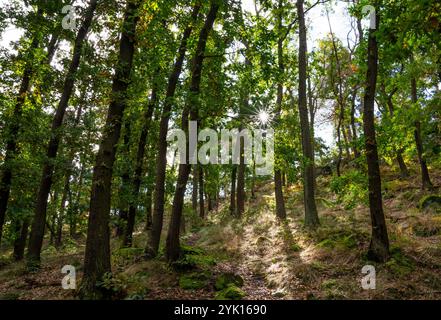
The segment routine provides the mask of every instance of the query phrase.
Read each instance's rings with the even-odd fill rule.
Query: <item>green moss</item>
[[[216,300],[241,300],[246,295],[245,292],[236,286],[232,284],[229,285],[229,286],[221,291],[217,292],[215,296]]]
[[[191,273],[193,274],[185,275],[181,276],[179,280],[179,285],[182,289],[187,290],[195,290],[204,288],[208,286],[209,284],[210,278],[209,274],[205,273]]]
[[[336,247],[345,249],[349,249],[353,248],[357,246],[357,242],[354,235],[351,234],[347,235],[341,234],[338,234],[334,235],[330,235],[330,238],[322,240],[323,241],[319,242],[317,246],[321,247],[330,248],[334,248]]]
[[[205,254],[203,250],[198,248],[193,247],[184,245],[185,246],[181,246],[181,258],[171,264],[173,268],[178,271],[187,271],[192,270],[198,268],[206,269],[216,264],[216,260],[212,256]]]
[[[392,249],[391,247],[391,258],[387,263],[386,261],[386,266],[394,275],[399,276],[405,276],[412,272],[414,270],[414,266],[411,260],[405,256],[401,249],[397,247],[393,247]]]
[[[436,205],[441,205],[441,196],[437,195],[427,195],[420,199],[418,206],[418,208],[422,210],[428,208],[429,206]]]
[[[225,273],[217,277],[215,284],[215,288],[219,291],[225,289],[230,285],[234,285],[239,287],[243,287],[244,281],[242,277],[238,275],[231,273]]]
[[[21,294],[20,292],[9,292],[11,293],[6,293],[0,296],[0,300],[18,300]]]

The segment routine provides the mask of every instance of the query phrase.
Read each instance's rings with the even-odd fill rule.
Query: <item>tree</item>
[[[183,33],[178,51],[178,55],[168,80],[165,99],[160,121],[160,125],[158,140],[158,151],[156,161],[156,173],[154,199],[154,208],[152,220],[152,226],[149,235],[148,242],[146,248],[146,255],[150,257],[155,257],[158,251],[163,222],[165,195],[165,186],[166,168],[167,160],[166,156],[167,148],[167,136],[169,123],[173,101],[178,81],[181,74],[184,61],[187,50],[187,45],[194,26],[198,18],[201,7],[200,1],[196,0],[191,15],[191,20]]]
[[[21,82],[14,108],[14,110],[11,122],[7,129],[7,135],[5,159],[1,169],[0,192],[0,243],[2,236],[8,202],[10,196],[11,184],[13,173],[12,169],[14,159],[17,155],[17,145],[21,119],[22,118],[23,108],[30,86],[35,67],[35,51],[39,48],[41,40],[41,36],[39,31],[35,30],[32,33],[32,40],[25,57],[26,64],[25,65]],[[37,21],[43,12],[41,6],[39,6],[36,13]]]
[[[129,87],[136,44],[136,29],[139,18],[138,11],[141,5],[142,0],[127,0],[119,47],[119,56],[113,81],[111,97],[106,123],[100,145],[93,174],[92,189],[90,199],[90,208],[84,266],[84,273],[81,285],[80,294],[81,299],[94,299],[106,297],[106,293],[98,288],[98,283],[106,273],[111,272],[110,259],[110,243],[109,220],[111,193],[112,174],[116,151],[116,145],[120,137],[121,123],[124,111],[127,105],[127,91]]]
[[[377,37],[375,29],[370,29],[369,33],[367,70],[365,96],[364,97],[363,124],[365,139],[365,149],[368,167],[369,201],[372,229],[372,234],[368,254],[369,258],[376,261],[383,262],[387,260],[389,256],[389,242],[383,207],[381,189],[381,180],[376,138],[375,127],[374,107],[377,81],[378,65],[378,46]],[[376,24],[376,29],[380,24],[380,17],[377,5]]]
[[[91,25],[98,2],[97,0],[91,0],[86,11],[84,20],[81,25],[75,40],[72,58],[65,80],[61,97],[52,123],[50,139],[47,148],[47,159],[44,165],[39,189],[36,202],[34,216],[31,229],[27,257],[28,266],[32,268],[38,266],[40,262],[40,255],[44,234],[48,196],[53,182],[54,160],[56,158],[61,137],[60,128],[62,126],[64,117],[70,98],[72,94],[75,82],[75,78],[80,62],[82,51],[86,37]]]
[[[202,73],[205,49],[208,37],[211,31],[218,12],[220,7],[219,1],[213,0],[210,3],[210,9],[208,13],[203,27],[200,32],[198,42],[191,66],[192,67],[189,91],[189,99],[183,110],[181,121],[181,128],[187,135],[187,163],[180,163],[173,202],[171,216],[166,243],[166,256],[169,261],[174,261],[178,259],[180,251],[179,236],[180,226],[184,200],[184,196],[188,179],[191,169],[189,162],[191,150],[189,148],[188,123],[189,119],[196,122],[198,119],[198,96],[200,92],[200,85]]]
[[[311,131],[309,126],[307,100],[307,46],[304,4],[304,0],[297,0],[297,10],[299,25],[299,59],[298,63],[299,67],[299,82],[298,91],[299,97],[298,106],[301,126],[302,146],[304,161],[303,175],[304,193],[305,219],[305,225],[313,228],[317,226],[319,222],[315,200],[314,166],[313,157],[311,135]]]

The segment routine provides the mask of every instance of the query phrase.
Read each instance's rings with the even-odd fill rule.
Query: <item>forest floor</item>
[[[230,273],[240,276],[244,283],[238,294],[245,299],[441,299],[441,216],[439,208],[418,209],[419,200],[429,193],[419,190],[417,179],[399,180],[395,173],[385,173],[384,204],[391,246],[391,258],[385,265],[367,261],[366,254],[370,237],[370,225],[369,210],[364,203],[349,209],[340,204],[329,188],[329,178],[318,178],[318,207],[321,225],[315,232],[303,228],[303,217],[302,190],[300,185],[293,185],[286,188],[285,195],[288,218],[285,223],[278,221],[273,214],[275,206],[273,184],[263,184],[256,190],[256,199],[248,199],[247,210],[241,220],[230,217],[227,203],[222,205],[200,226],[192,228],[182,239],[188,254],[186,258],[172,268],[161,257],[148,261],[141,259],[146,236],[140,231],[135,237],[134,249],[117,249],[118,243],[112,240],[112,265],[115,278],[105,285],[120,294],[119,298],[138,299],[212,299],[221,297],[216,289],[220,276]],[[80,283],[84,245],[84,241],[67,243],[59,253],[48,245],[43,253],[43,268],[37,273],[26,273],[23,263],[12,263],[3,258],[0,262],[0,299],[73,299],[75,291],[61,289],[61,268],[65,265],[76,266]],[[374,265],[376,270],[376,290],[364,290],[361,285],[362,269],[366,265]],[[441,186],[441,173],[434,170],[432,174],[434,185]]]

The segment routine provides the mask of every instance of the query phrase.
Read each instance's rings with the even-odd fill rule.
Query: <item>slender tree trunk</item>
[[[89,5],[86,11],[85,18],[76,37],[72,59],[65,80],[62,95],[53,120],[51,130],[51,136],[47,148],[46,160],[43,168],[43,172],[37,197],[33,220],[30,235],[27,257],[27,263],[30,268],[39,267],[41,249],[43,241],[48,197],[52,185],[54,166],[54,161],[57,155],[61,134],[59,129],[62,125],[65,112],[68,106],[68,103],[74,88],[75,78],[79,65],[85,39],[91,25],[94,14],[97,4],[97,0],[90,0]]]
[[[54,225],[55,233],[55,246],[58,250],[61,246],[62,236],[62,231],[64,220],[67,199],[70,192],[70,175],[69,173],[66,177],[63,190],[61,201],[60,211],[57,216],[56,223],[57,221],[56,228],[56,230]]]
[[[424,157],[421,129],[421,124],[418,119],[415,123],[414,137],[416,144],[418,157],[421,169],[422,185],[422,190],[426,189],[430,190],[433,189],[433,185],[431,181],[426,161]],[[418,104],[417,85],[416,78],[412,78],[411,82],[412,102],[414,104]]]
[[[388,235],[383,208],[381,189],[381,179],[375,129],[374,106],[377,80],[378,66],[378,47],[376,35],[376,31],[371,29],[369,33],[368,54],[368,63],[367,78],[364,101],[363,121],[365,138],[366,155],[368,167],[369,193],[369,199],[372,228],[372,236],[369,248],[368,255],[369,259],[376,261],[383,262],[387,260],[389,256],[389,244]],[[377,31],[379,23],[379,16],[377,11]]]
[[[139,20],[138,11],[142,1],[138,0],[128,0],[124,16],[123,28],[120,40],[119,58],[115,70],[110,103],[105,127],[96,159],[93,175],[86,246],[84,264],[84,273],[81,285],[80,294],[81,299],[94,299],[107,298],[107,293],[96,285],[106,273],[111,272],[110,257],[110,233],[109,229],[112,173],[116,154],[116,146],[120,137],[121,123],[127,103],[131,74],[136,42],[136,27]]]
[[[193,181],[192,186],[193,184],[192,197],[192,208],[195,213],[197,213],[198,207],[198,188],[199,182],[198,167],[197,165],[193,165]]]
[[[245,167],[244,148],[245,139],[241,136],[238,141],[240,150],[238,170],[237,173],[237,181],[236,212],[237,217],[241,217],[245,210],[245,173],[246,165]],[[241,125],[240,130],[244,129]]]
[[[128,219],[124,237],[123,245],[129,248],[132,244],[132,237],[134,229],[138,202],[139,192],[141,186],[143,171],[145,151],[146,146],[148,139],[149,131],[154,110],[157,103],[157,93],[158,89],[155,83],[151,95],[149,105],[144,115],[143,121],[143,125],[140,137],[138,143],[137,155],[135,169],[132,186],[132,194],[133,198],[129,206]]]
[[[14,245],[13,256],[15,261],[19,261],[23,260],[24,256],[24,252],[25,250],[29,227],[29,218],[25,218],[22,224],[18,224],[22,226],[19,228],[20,234],[20,236],[14,241]]]
[[[188,147],[188,118],[189,114],[192,121],[198,121],[198,107],[197,98],[200,92],[200,85],[202,73],[204,56],[207,40],[212,28],[220,6],[217,0],[212,0],[210,5],[210,9],[207,15],[205,23],[200,32],[199,39],[194,58],[192,62],[192,73],[190,88],[190,96],[189,100],[184,108],[182,119],[182,128],[187,134],[187,158],[189,158],[190,151]],[[173,202],[171,217],[166,243],[166,256],[168,261],[174,261],[179,258],[180,250],[180,246],[179,235],[181,219],[184,202],[184,196],[188,179],[191,170],[191,166],[188,162],[179,165],[179,170]]]
[[[75,201],[71,207],[69,220],[70,228],[70,235],[72,239],[76,236],[77,228],[77,223],[78,217],[80,213],[79,211],[80,209],[80,202],[82,191],[82,189],[84,178],[85,165],[81,164],[80,174],[78,180],[77,195],[76,193]]]
[[[34,71],[33,66],[35,56],[35,52],[38,48],[40,43],[39,35],[35,34],[26,56],[26,62],[21,83],[17,97],[11,121],[6,130],[8,130],[6,137],[6,150],[4,162],[1,169],[2,173],[0,183],[0,243],[1,241],[2,235],[10,192],[13,172],[14,161],[18,154],[17,145],[23,108],[31,82]]]
[[[129,200],[128,200],[131,196],[132,191],[130,187],[130,163],[124,162],[121,177],[121,185],[119,191],[120,204],[119,211],[119,220],[116,228],[115,237],[122,237],[125,233],[127,227],[128,221]],[[131,126],[130,119],[127,119],[124,124],[123,131],[123,144],[121,152],[124,156],[124,158],[130,159],[130,148]]]
[[[152,212],[153,206],[152,208],[153,202],[153,194],[151,188],[151,186],[149,186],[147,191],[146,200],[146,220],[145,229],[146,231],[151,229],[152,225]]]
[[[204,192],[204,180],[203,167],[199,165],[198,167],[199,183],[199,214],[200,218],[204,219],[205,217],[205,211]]]
[[[254,160],[253,163],[252,173],[251,188],[251,199],[256,199],[255,188],[256,172],[256,165]]]
[[[9,194],[4,193],[8,188],[3,189],[1,186],[10,185],[12,177],[12,173],[10,167],[10,159],[17,156],[19,152],[16,147],[16,143],[8,144],[9,141],[17,141],[19,127],[21,116],[21,110],[28,90],[25,92],[21,92],[26,85],[29,90],[30,79],[33,72],[29,67],[30,63],[32,63],[34,59],[34,51],[38,46],[38,37],[35,37],[31,44],[29,54],[22,81],[28,82],[28,84],[21,84],[19,94],[14,111],[14,118],[12,121],[10,140],[7,142],[6,157],[4,164],[5,168],[5,175],[1,177],[6,181],[0,180],[0,241],[1,243],[2,229],[4,221],[4,215],[6,211]],[[24,256],[29,226],[29,219],[26,218],[24,221],[16,221],[17,225],[17,231],[22,235],[14,241],[14,251],[13,255],[17,261],[22,260]],[[47,55],[44,63],[49,66],[58,46],[59,34],[59,29],[53,33],[47,48]],[[36,90],[41,92],[43,90]],[[31,72],[29,75],[29,69]],[[22,99],[20,103],[18,101]]]
[[[279,78],[277,86],[277,96],[276,107],[277,105],[276,118],[278,122],[281,116],[283,97],[283,76],[285,69],[283,58],[283,39],[281,34],[278,41],[278,58]],[[280,219],[286,219],[286,213],[283,192],[283,184],[282,173],[280,167],[276,166],[274,176],[275,193],[276,205],[276,216]],[[282,19],[283,1],[279,0],[279,4],[278,8],[279,12],[278,21],[278,27],[279,33],[282,33],[283,28],[282,23]]]
[[[297,9],[299,25],[299,106],[299,110],[302,138],[302,148],[305,161],[303,172],[305,216],[305,225],[313,228],[319,224],[319,220],[315,200],[314,166],[312,150],[312,144],[309,125],[306,88],[307,70],[307,48],[306,29],[304,11],[304,0],[297,0]]]
[[[232,169],[231,178],[231,182],[230,201],[230,214],[233,216],[237,215],[236,214],[236,190],[237,170],[237,166],[234,165]]]
[[[351,126],[352,134],[351,132],[352,138],[352,146],[354,154],[354,159],[358,159],[360,157],[360,153],[356,144],[358,139],[358,135],[357,133],[355,117],[356,105],[356,91],[354,90],[352,94],[351,105],[351,112],[350,116]]]
[[[165,186],[166,168],[167,160],[166,156],[167,150],[167,141],[168,127],[174,95],[179,78],[182,71],[183,64],[187,50],[187,43],[193,29],[194,24],[197,22],[201,6],[200,2],[196,0],[191,16],[191,21],[184,31],[178,51],[178,57],[174,64],[173,69],[169,77],[165,100],[161,117],[160,124],[158,142],[158,152],[156,160],[156,176],[155,181],[154,208],[152,220],[152,227],[149,236],[147,246],[145,252],[147,257],[155,257],[158,252],[163,223],[164,208],[165,200]]]

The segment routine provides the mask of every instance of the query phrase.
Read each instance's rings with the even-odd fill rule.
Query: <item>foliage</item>
[[[334,176],[330,183],[330,187],[333,192],[336,193],[339,202],[343,205],[345,209],[349,210],[354,208],[359,204],[365,204],[367,201],[367,177],[363,174],[356,170],[349,170],[339,177]]]

